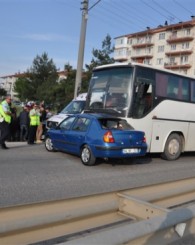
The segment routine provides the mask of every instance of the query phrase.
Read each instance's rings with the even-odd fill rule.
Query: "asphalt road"
[[[4,150],[0,149],[0,207],[10,206],[43,201],[64,199],[81,196],[90,195],[98,193],[113,191],[132,188],[140,186],[147,185],[195,176],[195,154],[186,154],[176,161],[172,162],[164,161],[157,155],[148,155],[144,157],[122,162],[113,160],[108,162],[100,161],[96,166],[88,167],[83,165],[78,157],[59,152],[51,153],[46,151],[44,144],[30,146],[25,143],[13,142],[8,142],[9,150]]]

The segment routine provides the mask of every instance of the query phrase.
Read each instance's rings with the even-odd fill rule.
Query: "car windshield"
[[[128,123],[126,122],[128,121],[118,118],[102,118],[100,119],[99,120],[100,124],[102,128],[107,129],[118,129],[127,130],[131,130],[134,128]]]
[[[73,101],[71,102],[59,113],[64,114],[74,114],[81,113],[83,110],[85,106],[85,101]]]

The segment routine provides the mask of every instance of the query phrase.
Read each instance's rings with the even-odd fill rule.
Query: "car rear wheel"
[[[180,136],[178,134],[174,133],[169,136],[165,145],[164,151],[161,156],[162,156],[163,159],[171,161],[171,160],[175,160],[178,159],[181,154],[182,150],[182,140]]]
[[[46,137],[45,142],[45,147],[47,151],[51,152],[55,151],[53,145],[52,141],[50,137]]]
[[[82,148],[81,153],[81,160],[84,165],[86,165],[90,166],[95,165],[96,161],[96,159],[93,154],[89,146],[88,145],[84,145]]]

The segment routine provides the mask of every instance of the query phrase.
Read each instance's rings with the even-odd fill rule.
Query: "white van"
[[[53,127],[55,127],[60,123],[69,115],[73,114],[82,113],[82,112],[84,109],[86,101],[87,93],[82,93],[78,95],[77,98],[72,100],[60,113],[49,118],[46,122],[46,128],[47,130]]]

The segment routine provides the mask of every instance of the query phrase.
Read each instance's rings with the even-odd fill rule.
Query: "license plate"
[[[123,149],[123,153],[125,154],[132,153],[139,153],[140,151],[141,150],[136,148],[132,148],[130,149]]]

